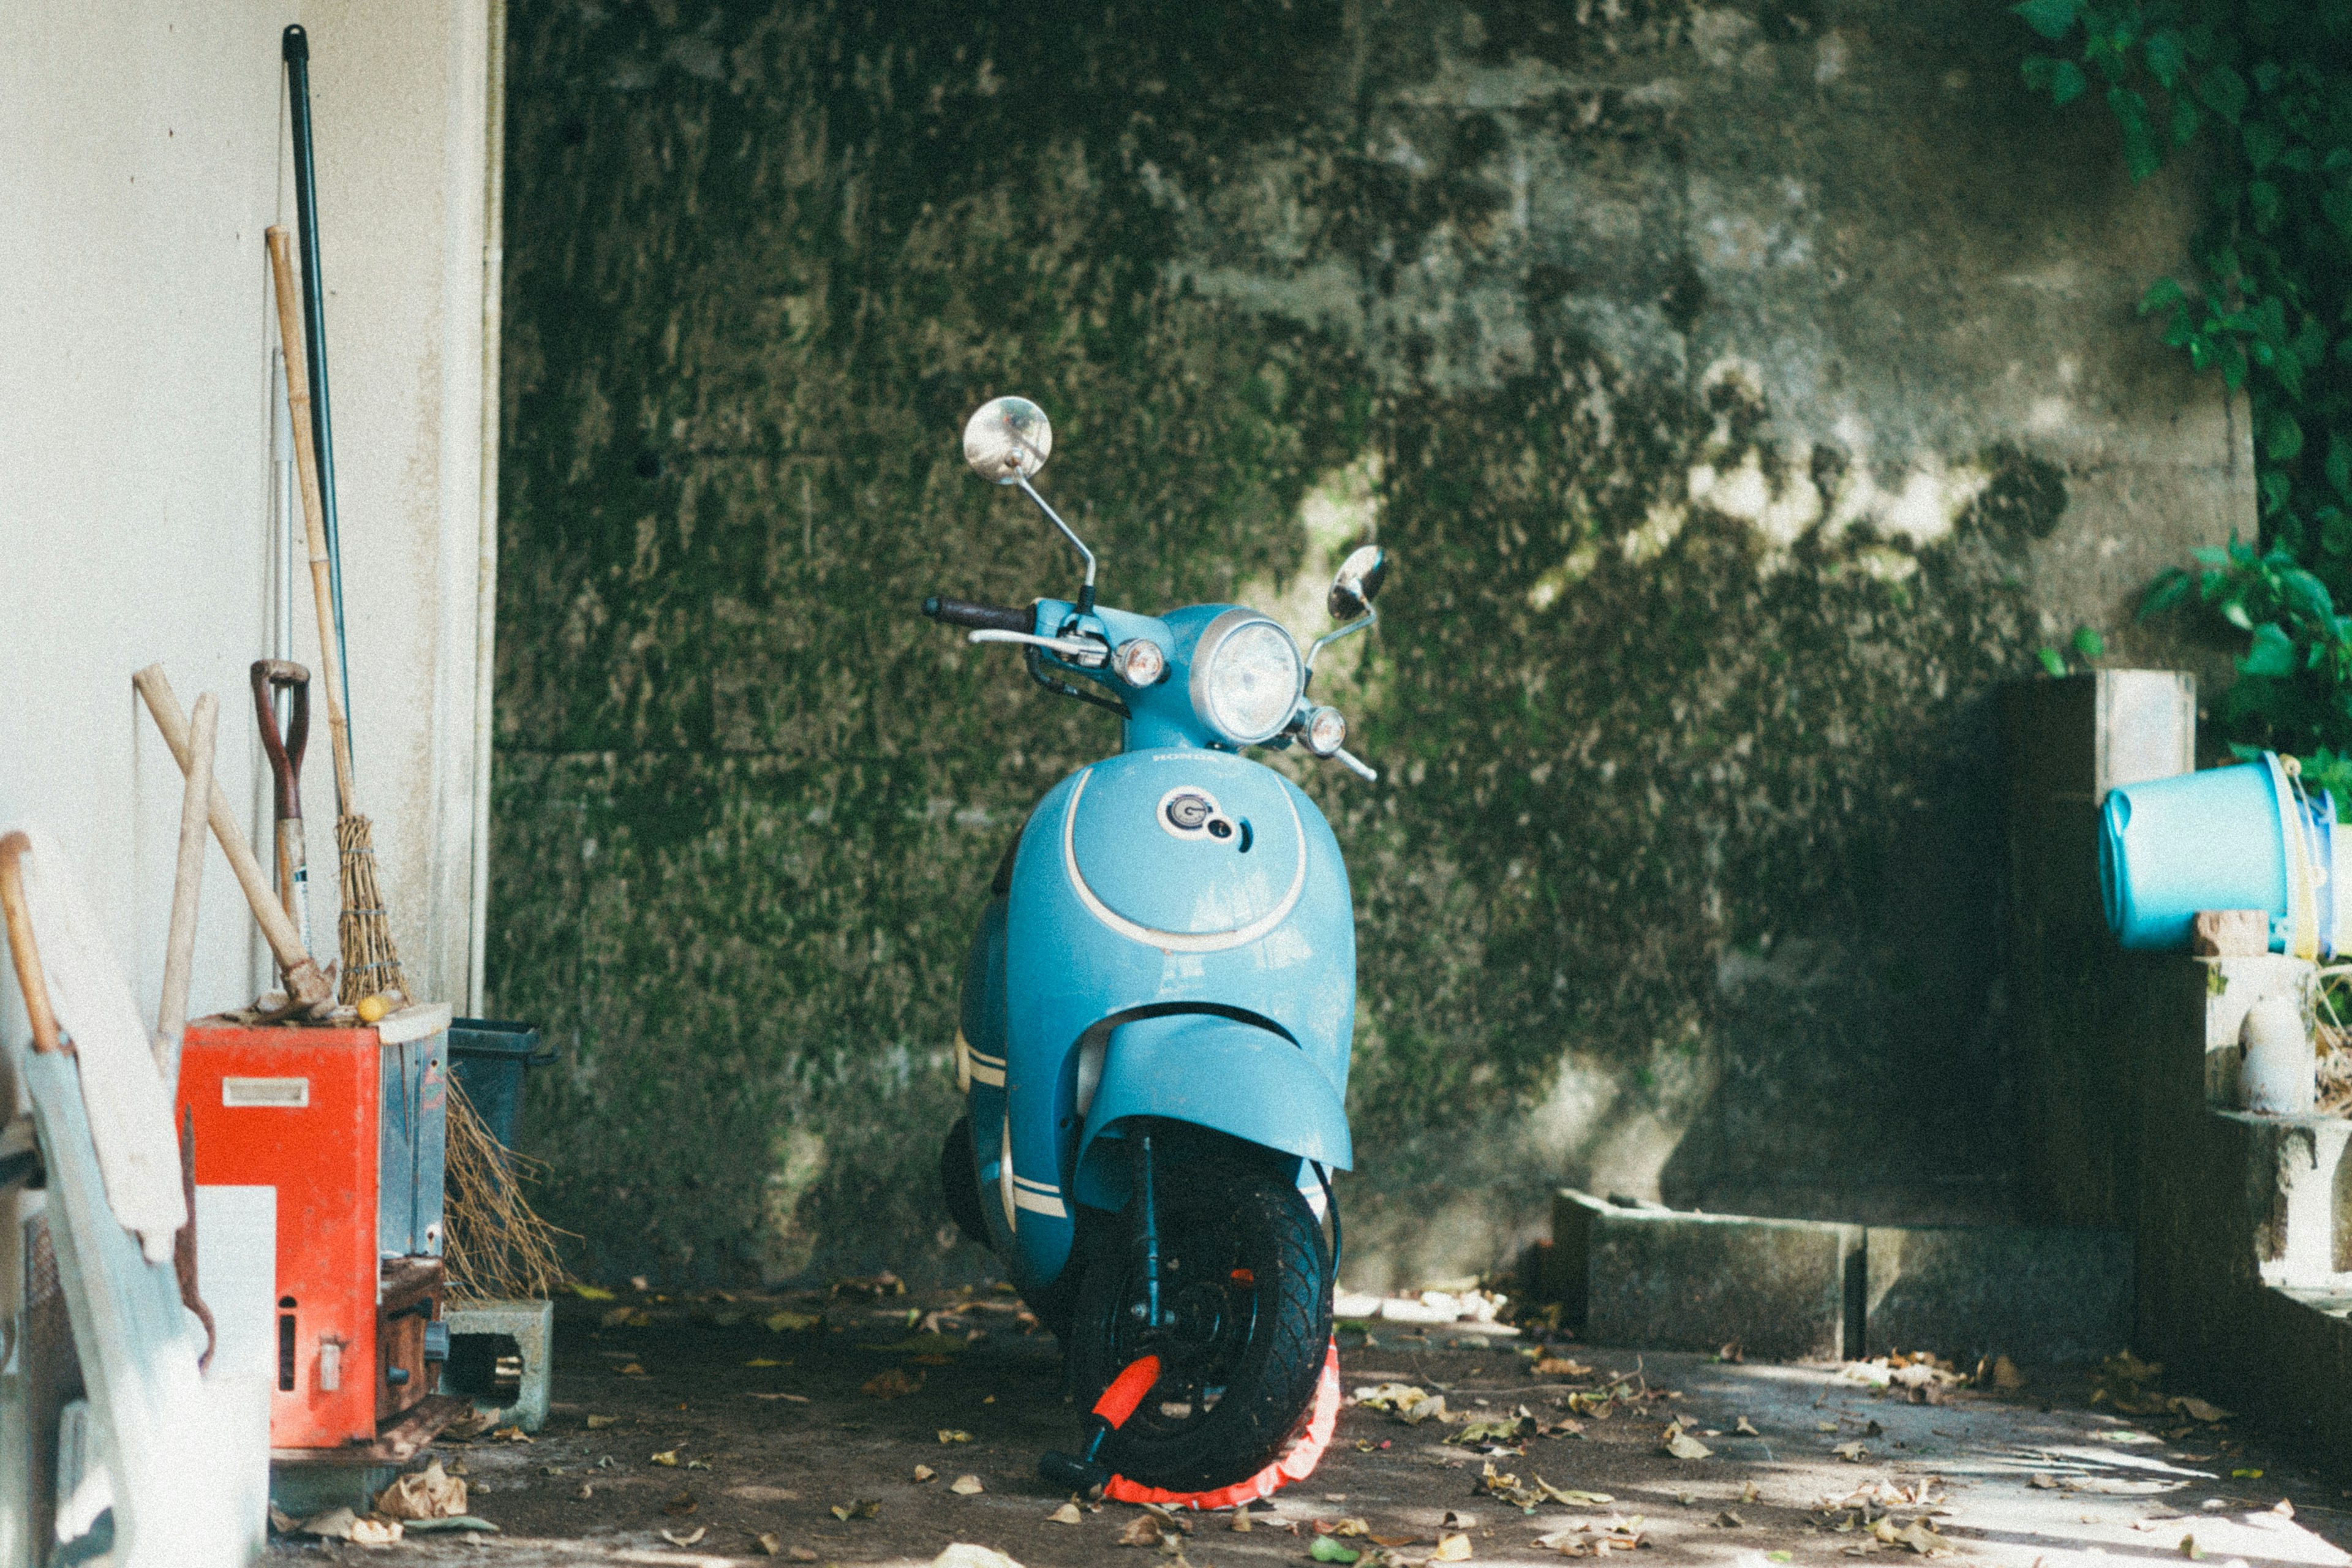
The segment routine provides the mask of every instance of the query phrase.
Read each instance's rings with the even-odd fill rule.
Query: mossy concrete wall
[[[1561,1183],[1754,1212],[1891,1222],[2006,1216],[2014,1145],[1998,946],[2002,872],[1989,689],[2088,623],[2118,659],[2168,660],[2129,620],[2138,583],[2253,515],[2242,423],[2134,320],[2137,290],[2181,258],[2197,205],[2188,179],[2131,188],[2101,115],[2054,116],[2016,84],[2017,29],[1999,7],[1952,0],[1780,0],[1750,9],[1647,0],[1039,5],[519,1],[512,10],[493,1007],[545,1026],[563,1058],[534,1086],[527,1145],[552,1166],[543,1199],[592,1271],[713,1280],[872,1267],[972,1276],[988,1259],[954,1241],[934,1187],[960,955],[990,870],[1031,802],[1114,741],[1109,717],[1036,692],[1007,653],[975,649],[915,614],[927,591],[1011,603],[1074,584],[1070,556],[1031,515],[963,470],[955,437],[970,407],[1005,390],[1040,400],[1058,433],[1045,487],[1103,553],[1106,598],[1139,608],[1236,595],[1318,632],[1320,578],[1345,546],[1375,534],[1398,559],[1378,637],[1347,647],[1334,687],[1381,783],[1304,770],[1352,860],[1361,931],[1349,1272],[1367,1285],[1491,1266],[1541,1226]]]

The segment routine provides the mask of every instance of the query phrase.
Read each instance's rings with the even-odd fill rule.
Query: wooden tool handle
[[[50,1052],[58,1049],[59,1036],[24,896],[19,860],[30,845],[26,834],[17,830],[0,838],[0,907],[37,1052]]]
[[[158,1070],[170,1087],[177,1084],[178,1043],[185,1026],[204,863],[205,840],[213,781],[219,703],[212,692],[199,696],[194,710],[173,889],[155,1046]]]
[[[273,770],[276,818],[280,821],[300,820],[299,773],[308,742],[310,671],[299,664],[282,660],[256,660],[250,668],[250,681],[264,747]],[[286,687],[291,697],[285,735],[280,735],[272,698],[274,689]]]
[[[268,885],[267,875],[255,858],[226,795],[215,782],[210,791],[209,821],[280,968],[290,971],[310,962],[295,928]],[[160,665],[151,665],[131,678],[171,752],[184,773],[193,765],[188,721]]]
[[[346,720],[340,700],[341,679],[333,630],[332,600],[317,455],[305,433],[311,429],[310,400],[299,297],[293,276],[290,240],[285,230],[273,225],[265,233],[273,273],[291,422],[296,434],[295,444],[320,645],[320,669],[341,815],[358,816]]]

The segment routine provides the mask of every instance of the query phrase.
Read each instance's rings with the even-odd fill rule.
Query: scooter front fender
[[[1353,1153],[1342,1093],[1304,1051],[1280,1034],[1231,1017],[1203,1013],[1180,1013],[1129,1021],[1112,1032],[1079,1142],[1080,1201],[1091,1201],[1094,1143],[1106,1129],[1124,1119],[1144,1115],[1188,1122],[1336,1169],[1351,1168]],[[1117,1177],[1103,1184],[1103,1196],[1124,1188]]]

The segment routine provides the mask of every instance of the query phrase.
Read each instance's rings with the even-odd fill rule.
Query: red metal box
[[[194,1119],[195,1181],[202,1185],[268,1185],[278,1189],[277,1385],[272,1403],[271,1441],[274,1447],[336,1447],[376,1439],[381,1374],[378,1363],[380,1045],[373,1028],[299,1028],[241,1026],[215,1016],[191,1025],[185,1034],[179,1100]]]

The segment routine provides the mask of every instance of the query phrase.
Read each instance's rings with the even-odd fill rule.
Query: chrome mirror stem
[[[1013,479],[1060,531],[1083,558],[1086,569],[1084,585],[1077,607],[1080,614],[1091,614],[1094,608],[1096,598],[1097,559],[1094,553],[1034,488],[1025,475],[1015,470]]]
[[[1305,658],[1305,668],[1311,674],[1318,657],[1324,647],[1358,632],[1370,629],[1378,621],[1377,610],[1369,607],[1363,616],[1320,637],[1310,647]]]

